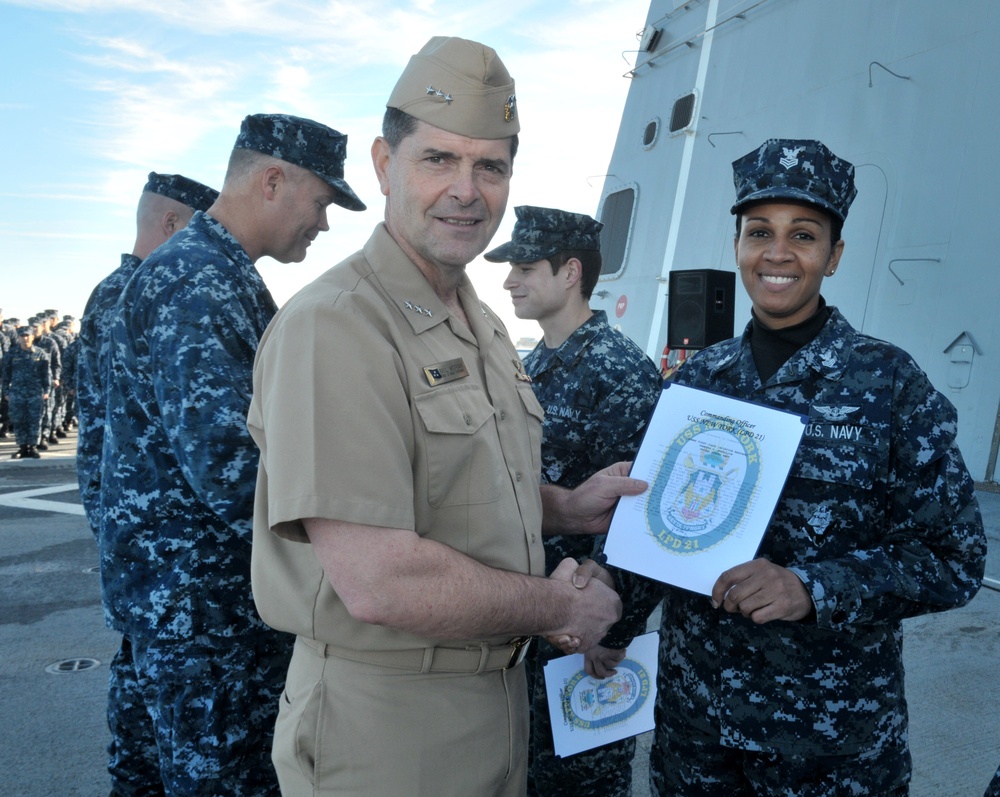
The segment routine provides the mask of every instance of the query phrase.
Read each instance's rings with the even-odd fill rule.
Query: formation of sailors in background
[[[19,449],[12,454],[13,459],[39,459],[42,452],[58,445],[76,425],[75,378],[79,323],[73,316],[60,314],[50,308],[22,322],[19,318],[4,318],[0,309],[0,438],[14,437]]]

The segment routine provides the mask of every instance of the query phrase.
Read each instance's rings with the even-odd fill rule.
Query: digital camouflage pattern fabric
[[[983,797],[1000,797],[1000,767],[998,767],[997,771],[992,779],[985,792]]]
[[[250,587],[251,522],[258,453],[246,427],[256,346],[276,306],[244,249],[220,223],[198,211],[187,226],[146,258],[125,286],[110,322],[107,394],[98,514],[103,600],[107,623],[125,636],[133,649],[132,675],[152,720],[166,785],[210,781],[218,794],[269,795],[278,790],[269,755],[281,684],[291,653],[292,637],[270,630],[255,612]],[[125,672],[117,682],[124,690],[130,681]]]
[[[642,630],[644,618],[663,599],[656,721],[658,730],[709,737],[726,748],[794,756],[846,756],[906,747],[907,716],[903,688],[901,619],[964,605],[977,593],[984,571],[985,536],[972,481],[955,442],[956,412],[906,353],[890,344],[856,332],[834,307],[830,318],[814,340],[791,357],[765,385],[760,384],[750,348],[751,325],[741,336],[694,354],[675,375],[674,381],[808,415],[808,424],[787,482],[758,554],[797,573],[813,600],[816,615],[799,622],[754,623],[744,617],[712,609],[708,598],[622,573],[626,614],[603,644],[617,647]],[[663,733],[655,740],[651,760],[653,781],[664,778],[665,740]]]
[[[219,196],[218,191],[182,175],[176,174],[161,174],[154,172],[149,172],[143,191],[158,194],[182,203],[195,211],[207,211]]]
[[[62,348],[55,337],[45,332],[42,319],[36,318],[33,325],[35,335],[33,347],[44,350],[48,354],[50,369],[50,383],[47,399],[43,400],[43,411],[41,419],[40,445],[45,447],[45,442],[53,430],[52,426],[56,401],[56,385],[62,381]]]
[[[240,244],[214,219],[198,212],[188,225],[141,263],[120,297],[111,328],[99,529],[105,610],[110,627],[130,635],[181,640],[203,635],[218,639],[231,638],[266,628],[252,607],[249,579],[251,523],[258,452],[244,424],[251,394],[252,365],[257,343],[277,307]]]
[[[595,472],[618,461],[632,460],[661,391],[662,380],[655,365],[634,342],[610,327],[604,311],[597,311],[557,349],[548,349],[541,343],[525,357],[524,364],[536,396],[545,411],[542,446],[542,481],[573,489]],[[563,654],[539,638],[528,659],[529,685],[532,691],[531,762],[529,772],[529,794],[574,794],[580,797],[612,797],[629,795],[631,786],[631,763],[636,739],[630,738],[564,759],[555,757],[543,672],[544,663]],[[590,535],[551,535],[543,538],[548,573],[565,557],[584,558],[592,553],[596,540]]]
[[[34,345],[28,351],[17,345],[4,354],[2,365],[2,393],[7,397],[10,422],[14,429],[16,442],[20,447],[37,445],[41,436],[42,417],[45,407],[43,396],[52,390],[52,374],[49,356],[45,350]]]
[[[116,303],[125,285],[142,260],[131,254],[122,254],[120,265],[94,288],[88,300],[81,322],[77,360],[76,383],[79,424],[76,465],[81,500],[91,528],[96,536],[99,528],[100,483],[106,391],[102,363],[108,364],[109,336]]]
[[[278,634],[258,637],[256,644],[241,641],[234,644],[178,646],[156,640],[139,640],[134,647],[134,668],[138,688],[155,732],[159,762],[159,775],[167,795],[222,795],[236,797],[275,797],[279,792],[270,756],[273,728],[290,657],[288,649]]]
[[[85,307],[78,339],[80,349],[77,359],[77,395],[79,419],[76,465],[81,501],[93,532],[97,537],[100,531],[101,469],[106,403],[105,367],[109,367],[110,336],[118,298],[142,260],[131,254],[122,254],[120,265],[94,288]],[[150,716],[140,690],[129,637],[123,637],[119,648],[109,665],[108,724],[110,732],[108,747],[108,768],[114,790],[121,794],[162,794],[158,750]]]
[[[837,157],[822,142],[810,140],[771,139],[752,152],[733,162],[734,182],[736,190],[736,201],[730,210],[734,214],[749,203],[771,200],[799,200],[820,206],[844,221],[857,192],[854,182],[854,165]]]
[[[573,489],[595,472],[619,461],[632,460],[662,387],[662,379],[655,365],[634,342],[610,326],[605,311],[599,310],[573,332],[559,348],[549,350],[542,342],[525,356],[523,363],[536,397],[544,409],[541,482]],[[590,556],[594,546],[594,537],[586,535],[548,535],[545,539],[547,573],[551,572],[564,557]]]
[[[486,253],[484,259],[493,262],[531,263],[550,258],[560,252],[569,250],[600,251],[600,234],[603,224],[586,215],[556,209],[530,206],[515,207],[516,220],[512,235],[512,240]]]
[[[346,157],[347,136],[333,129],[312,120],[281,114],[256,114],[245,117],[234,148],[253,150],[311,171],[336,191],[334,202],[344,208],[354,211],[363,211],[367,207],[356,195],[344,179],[344,164]]]
[[[60,387],[61,398],[56,419],[56,437],[65,436],[70,426],[71,421],[77,418],[76,391],[76,383],[79,348],[79,337],[71,331],[71,321],[64,321],[59,324],[57,332],[66,342],[62,355],[63,359],[62,381]]]
[[[911,758],[905,748],[877,748],[857,756],[780,755],[766,752],[752,752],[719,746],[717,738],[700,734],[688,727],[675,731],[668,724],[657,728],[661,738],[667,741],[657,749],[669,751],[669,762],[661,756],[651,774],[650,793],[664,797],[749,797],[753,795],[771,795],[788,797],[910,797],[909,784],[912,768]]]
[[[107,718],[110,737],[108,744],[108,771],[111,777],[114,797],[139,796],[160,797],[164,794],[157,743],[150,714],[145,702],[133,659],[132,645],[128,637],[123,637],[120,647],[109,664]]]

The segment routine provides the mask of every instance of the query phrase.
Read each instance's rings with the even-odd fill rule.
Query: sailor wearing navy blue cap
[[[103,436],[105,398],[104,381],[99,364],[106,356],[111,315],[122,289],[144,258],[157,247],[187,225],[194,212],[207,210],[218,196],[218,191],[183,175],[158,173],[151,170],[141,191],[136,210],[136,236],[132,251],[121,255],[120,264],[94,288],[86,304],[80,327],[76,372],[76,397],[79,426],[77,457],[77,472],[82,502],[92,529],[96,534],[98,527],[100,460]]]
[[[736,190],[736,200],[731,209],[734,214],[750,203],[779,199],[799,201],[822,208],[843,222],[857,193],[854,181],[855,168],[852,164],[836,156],[821,142],[813,140],[771,139],[733,163],[733,177]]]
[[[333,202],[349,210],[362,211],[366,209],[365,205],[356,195],[344,179],[344,162],[346,158],[347,136],[322,124],[303,118],[281,114],[256,114],[247,116],[243,122],[234,148],[252,151],[298,166],[311,172],[334,189]]]
[[[280,114],[254,114],[243,119],[219,196],[183,228],[145,258],[128,281],[108,323],[108,356],[99,363],[107,398],[96,522],[101,553],[103,603],[108,624],[123,634],[144,709],[152,720],[156,753],[154,765],[167,793],[273,795],[279,791],[270,758],[273,726],[291,650],[291,638],[266,626],[255,611],[250,588],[250,533],[258,451],[246,429],[254,353],[277,307],[254,264],[265,255],[283,263],[302,261],[315,237],[329,229],[328,207],[335,204],[357,212],[365,206],[343,178],[347,136],[312,120]]]
[[[55,407],[55,393],[62,380],[62,347],[57,339],[49,333],[50,327],[50,311],[46,310],[32,318],[29,322],[34,331],[34,347],[44,350],[48,354],[51,378],[51,386],[47,393],[41,418],[41,430],[38,445],[39,450],[47,451],[50,445],[58,445],[58,440],[54,435],[52,426]]]
[[[3,394],[9,398],[9,412],[19,449],[11,458],[40,458],[37,448],[41,438],[41,421],[45,402],[51,390],[52,384],[49,357],[45,350],[34,344],[36,326],[21,326],[16,329],[19,343],[4,356],[0,373],[0,382]]]
[[[538,321],[544,338],[522,361],[534,393],[544,410],[541,482],[573,489],[595,473],[617,461],[632,461],[663,385],[659,370],[637,345],[610,325],[604,310],[591,311],[590,298],[601,273],[600,233],[604,225],[587,215],[546,207],[518,206],[511,240],[483,255],[487,261],[512,263],[503,287],[510,293],[516,317]],[[556,756],[543,666],[563,652],[540,639],[527,657],[530,696],[532,701],[528,789],[530,795],[573,794],[577,797],[625,797],[631,793],[631,764],[636,739],[619,740],[569,757]],[[594,550],[595,540],[590,535],[550,534],[543,539],[547,572],[553,572],[565,557],[584,559]],[[611,675],[626,651],[607,651],[609,671],[593,669],[600,678]]]
[[[986,543],[973,483],[956,443],[956,410],[904,350],[855,330],[821,295],[821,285],[838,271],[844,250],[841,229],[856,194],[853,166],[816,140],[773,139],[735,162],[736,263],[752,305],[752,316],[742,335],[695,353],[678,369],[672,381],[795,412],[806,419],[805,432],[756,558],[719,574],[710,598],[623,574],[624,622],[613,628],[603,644],[618,647],[643,630],[647,611],[662,603],[655,737],[651,753],[651,784],[659,794],[779,794],[881,797],[908,795],[911,771],[902,654],[902,619],[964,605],[976,594],[983,578]]]
[[[155,249],[186,226],[195,212],[208,210],[219,195],[217,190],[183,175],[149,171],[138,200],[136,214],[136,234],[132,250],[121,254],[119,266],[94,287],[85,307],[76,343],[75,394],[79,428],[77,444],[76,467],[81,499],[91,529],[97,536],[100,527],[101,467],[106,405],[106,379],[100,363],[107,363],[111,323],[121,291],[142,261]],[[151,718],[143,700],[132,657],[131,645],[127,637],[123,637],[121,646],[110,663],[108,717],[111,738],[108,747],[108,767],[114,793],[155,793],[162,788],[157,747]]]

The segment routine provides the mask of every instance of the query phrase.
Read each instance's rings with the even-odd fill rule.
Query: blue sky
[[[331,231],[320,236],[304,263],[283,265],[264,258],[257,265],[279,303],[364,242],[382,214],[383,203],[370,164],[369,147],[378,130],[387,95],[410,55],[433,35],[457,35],[482,41],[497,49],[516,81],[522,132],[507,214],[495,242],[509,237],[516,204],[535,204],[595,214],[628,87],[626,77],[648,9],[648,0],[455,0],[284,2],[235,1],[154,3],[149,0],[27,0],[0,3],[0,27],[5,33],[0,56],[0,142],[6,177],[0,191],[0,245],[3,255],[0,303],[6,315],[24,317],[50,307],[79,317],[92,287],[118,265],[121,252],[131,251],[135,233],[135,206],[148,172],[181,173],[218,188],[242,118],[250,112],[290,113],[316,119],[349,135],[346,179],[370,208],[362,214],[331,210]],[[534,323],[516,321],[501,286],[506,267],[476,260],[469,269],[480,293],[507,321],[513,336],[537,334]]]

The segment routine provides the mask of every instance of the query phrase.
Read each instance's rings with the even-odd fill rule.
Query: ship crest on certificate
[[[564,721],[573,727],[590,730],[600,729],[627,722],[641,710],[650,696],[652,679],[646,667],[634,659],[627,658],[617,665],[617,673],[608,679],[594,680],[581,669],[569,680],[561,691],[562,710]]]
[[[706,423],[698,421],[685,426],[665,450],[653,481],[646,507],[647,527],[659,547],[670,554],[683,555],[697,554],[720,543],[740,527],[752,501],[761,476],[761,459],[758,444],[753,435],[738,427],[717,424],[715,428],[706,428]]]

